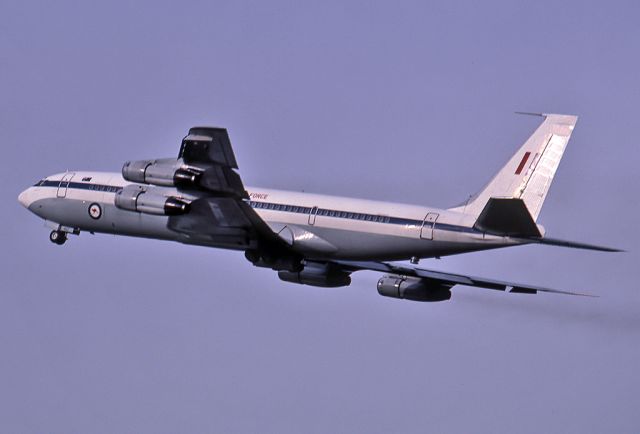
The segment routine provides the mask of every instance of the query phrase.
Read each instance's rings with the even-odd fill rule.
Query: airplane
[[[21,193],[17,199],[23,206],[42,219],[51,230],[50,241],[62,246],[70,234],[78,235],[82,231],[169,240],[187,244],[243,251],[252,265],[274,269],[282,281],[321,287],[342,287],[351,284],[351,274],[362,269],[385,273],[377,283],[377,291],[384,296],[415,301],[449,301],[453,286],[460,285],[517,293],[534,294],[538,292],[583,295],[587,294],[426,269],[415,266],[422,259],[528,244],[539,244],[605,251],[621,251],[616,249],[546,237],[544,227],[536,222],[560,161],[577,121],[577,115],[535,114],[543,118],[537,129],[483,189],[460,205],[447,209],[251,187],[245,187],[237,171],[238,167],[227,130],[216,127],[193,127],[183,139],[177,158],[169,158],[126,162],[119,173],[69,171],[46,177]]]

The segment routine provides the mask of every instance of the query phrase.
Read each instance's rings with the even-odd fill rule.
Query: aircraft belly
[[[388,260],[407,259],[413,256],[428,257],[442,256],[458,252],[463,245],[446,241],[428,240],[384,234],[379,234],[331,228],[312,227],[312,231],[315,235],[336,247],[336,252],[326,256],[334,259],[371,260]],[[310,250],[300,252],[310,255],[319,253]]]
[[[295,224],[275,223],[268,223],[271,230],[275,233],[287,244],[295,251],[304,254],[310,253],[324,255],[331,255],[337,252],[337,247],[309,229]]]

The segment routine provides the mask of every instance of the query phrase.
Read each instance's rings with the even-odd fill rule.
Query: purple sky
[[[147,2],[30,2],[5,0],[0,3],[0,140],[3,152],[4,239],[0,263],[0,431],[17,433],[212,432],[326,433],[519,432],[634,433],[640,431],[640,292],[638,288],[638,190],[640,79],[639,2],[471,2],[467,3],[387,2]],[[539,119],[512,115],[515,110],[575,113],[581,116],[539,220],[550,236],[621,247],[631,252],[612,254],[533,246],[423,261],[422,266],[601,294],[599,299],[501,294],[479,289],[456,288],[451,302],[424,304],[386,299],[376,294],[376,273],[359,273],[349,288],[327,290],[282,283],[272,271],[252,267],[241,254],[158,241],[83,234],[61,247],[49,243],[47,228],[17,203],[16,194],[43,176],[70,169],[119,171],[124,160],[175,156],[187,128],[201,123],[228,127],[245,184],[446,207],[454,205],[483,185],[534,129]]]

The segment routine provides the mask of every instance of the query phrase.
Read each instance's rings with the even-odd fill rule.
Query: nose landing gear
[[[66,232],[57,230],[53,230],[49,235],[50,241],[58,245],[62,245],[66,242],[67,238],[67,236]]]

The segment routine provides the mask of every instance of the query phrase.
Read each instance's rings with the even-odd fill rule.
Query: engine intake
[[[383,296],[408,300],[428,302],[445,301],[451,299],[451,285],[444,284],[431,280],[411,277],[392,275],[387,275],[378,280],[377,287],[379,294]]]
[[[127,185],[115,195],[115,206],[121,209],[149,214],[171,216],[184,214],[188,212],[190,207],[189,203],[178,198],[170,196],[168,197],[139,185]]]

